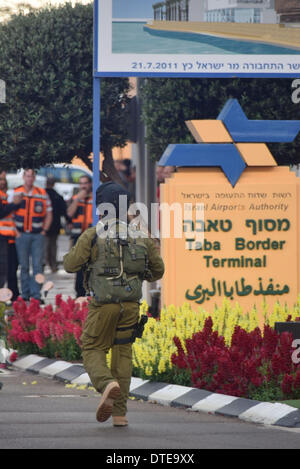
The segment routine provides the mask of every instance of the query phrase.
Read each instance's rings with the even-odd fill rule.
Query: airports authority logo
[[[221,167],[230,182],[234,187],[247,166],[278,166],[266,143],[288,143],[294,141],[300,130],[300,121],[269,121],[248,120],[238,101],[230,98],[216,120],[199,120],[187,121],[187,125],[198,144],[173,144],[168,146],[159,162],[160,166],[195,167]]]

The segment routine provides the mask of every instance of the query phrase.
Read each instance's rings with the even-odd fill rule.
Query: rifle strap
[[[119,331],[124,331],[134,329],[136,329],[138,325],[138,323],[137,323],[132,326],[124,327],[120,327],[115,330]]]

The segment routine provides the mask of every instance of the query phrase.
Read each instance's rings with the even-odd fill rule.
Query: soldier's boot
[[[121,427],[128,426],[128,421],[126,417],[124,416],[113,416],[113,426],[117,427]]]
[[[100,422],[104,422],[109,419],[112,414],[114,400],[120,397],[121,392],[119,384],[116,382],[110,382],[106,387],[101,397],[96,413],[96,419]]]

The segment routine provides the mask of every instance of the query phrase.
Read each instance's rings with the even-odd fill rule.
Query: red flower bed
[[[74,360],[79,359],[81,355],[80,348],[80,337],[82,333],[82,328],[88,312],[88,304],[78,305],[70,297],[67,301],[63,301],[61,295],[57,295],[56,300],[55,309],[51,304],[41,308],[39,301],[32,299],[29,305],[20,298],[13,304],[14,312],[14,316],[10,323],[8,334],[8,341],[13,347],[18,349],[20,353],[42,353],[49,357],[62,358],[66,360]]]
[[[300,365],[293,364],[292,357],[294,350],[292,346],[293,338],[290,333],[279,334],[273,329],[268,326],[264,327],[263,335],[259,328],[249,333],[237,326],[232,337],[231,347],[226,346],[224,338],[212,330],[213,323],[211,318],[207,318],[203,331],[194,334],[192,338],[186,340],[186,354],[179,339],[175,336],[174,341],[177,347],[177,353],[172,355],[172,363],[179,370],[190,370],[192,385],[198,388],[234,396],[271,400],[294,398],[300,398]]]
[[[186,353],[179,339],[174,337],[178,352],[172,355],[173,368],[168,379],[172,383],[189,385],[214,392],[260,400],[279,400],[300,398],[300,364],[293,363],[292,356],[295,350],[292,346],[293,339],[290,333],[279,334],[269,326],[265,326],[263,333],[258,328],[249,333],[237,326],[234,331],[230,348],[226,346],[224,338],[213,331],[212,318],[208,318],[202,331],[195,333],[191,339],[186,339]],[[38,301],[32,299],[28,306],[21,298],[13,304],[15,314],[10,322],[8,333],[8,340],[11,346],[18,350],[19,354],[37,353],[52,358],[59,358],[69,361],[81,359],[80,340],[82,330],[88,311],[88,303],[78,304],[70,298],[65,302],[58,294],[55,306],[49,305],[41,307]]]

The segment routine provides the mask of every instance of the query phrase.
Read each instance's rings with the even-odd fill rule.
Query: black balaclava
[[[103,203],[108,203],[112,204],[115,208],[116,212],[116,217],[119,218],[119,196],[127,196],[127,210],[129,209],[130,201],[130,193],[120,185],[114,182],[107,182],[101,184],[98,188],[96,192],[96,207]]]

